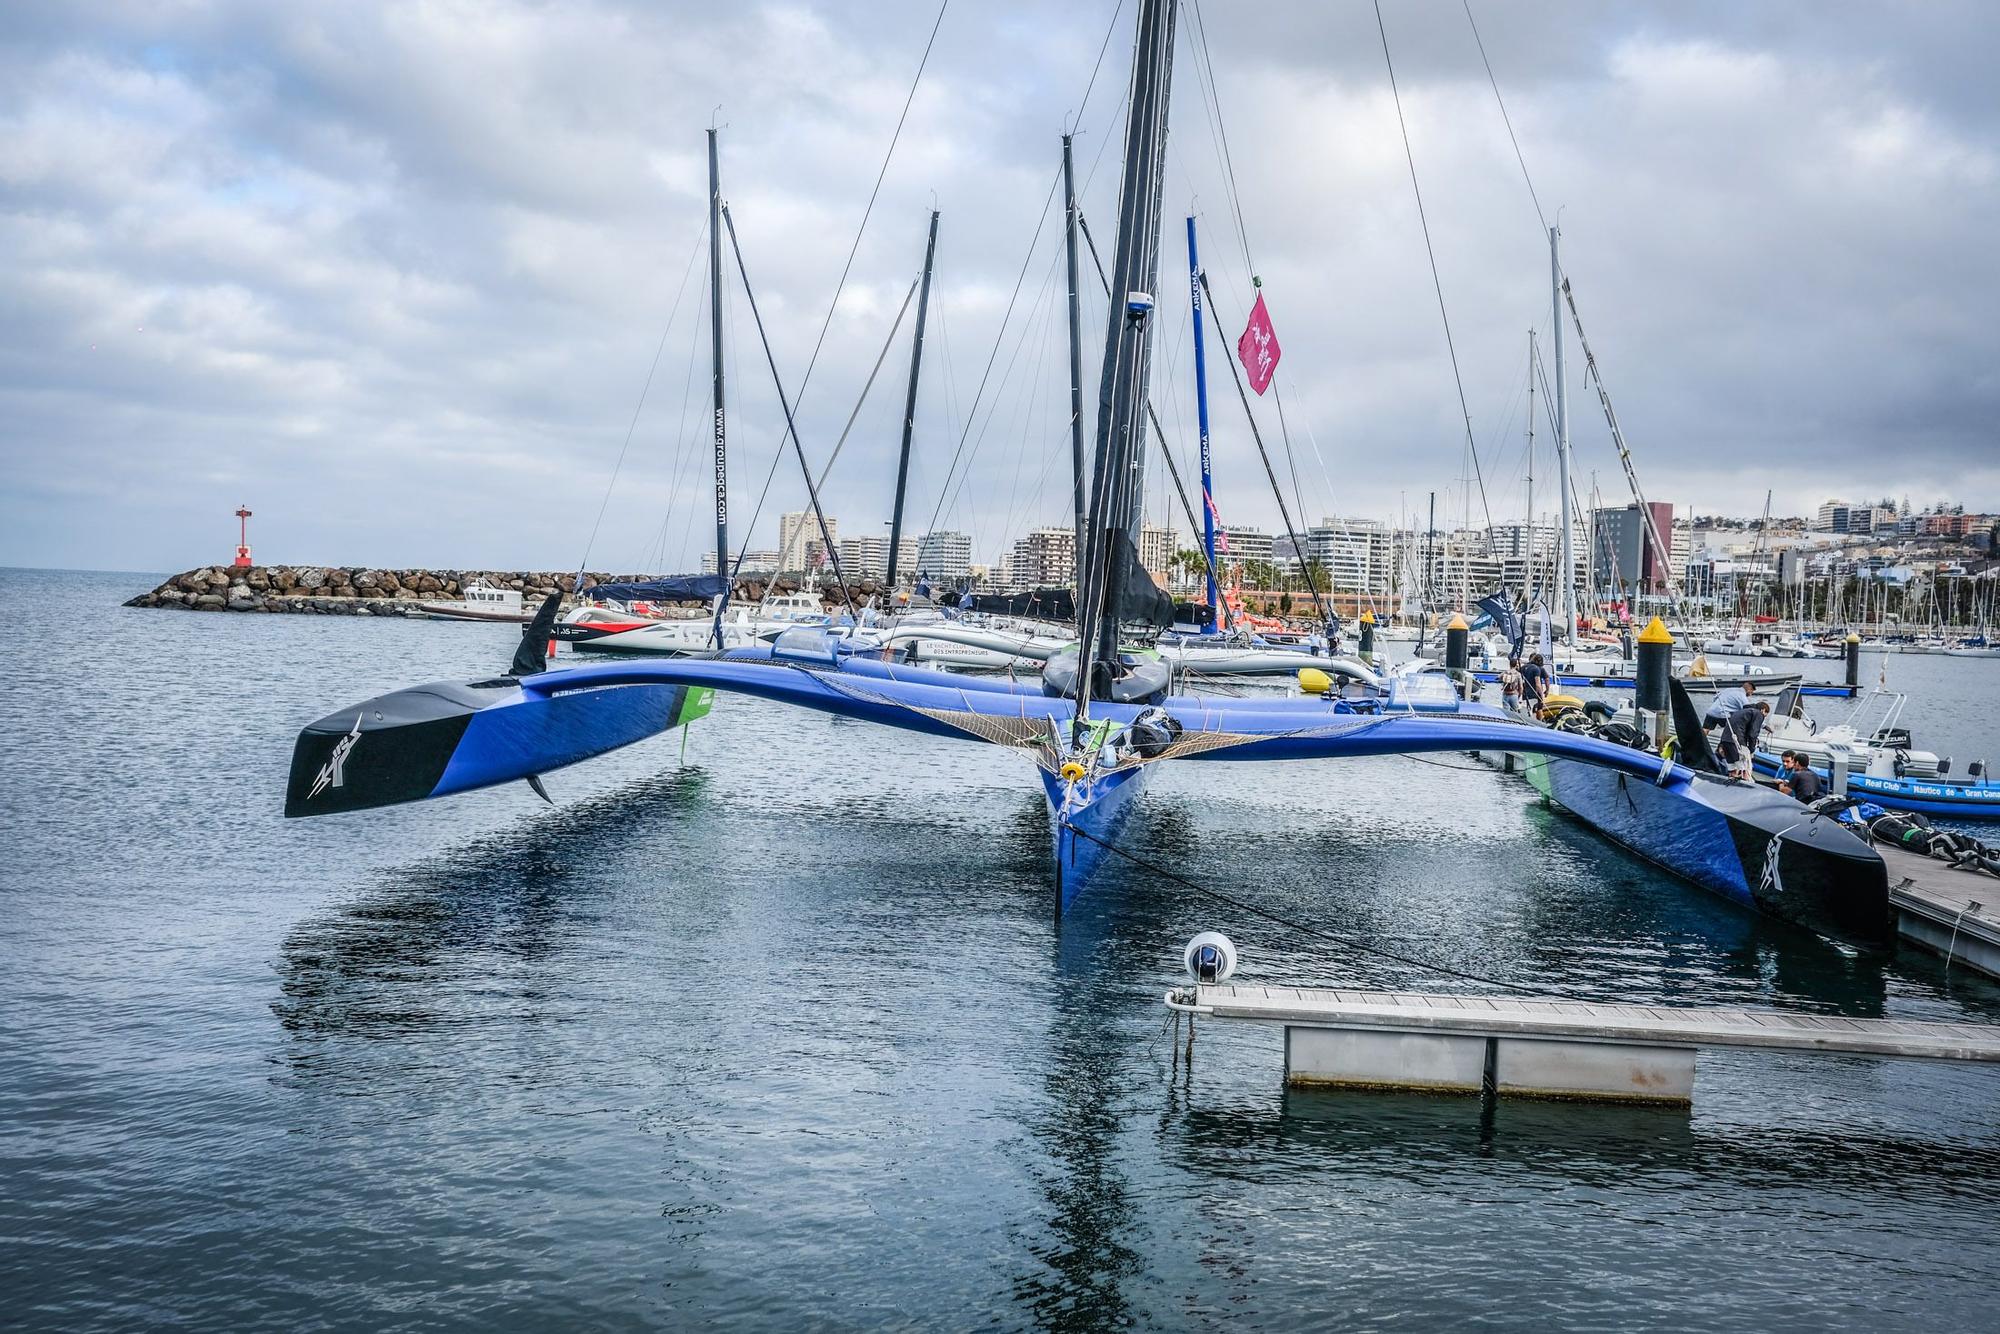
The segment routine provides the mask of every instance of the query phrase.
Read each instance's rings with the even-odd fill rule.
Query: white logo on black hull
[[[353,729],[338,742],[328,760],[317,773],[308,795],[308,800],[315,798],[330,788],[340,788],[344,786],[344,763],[360,739],[362,716],[358,713]]]

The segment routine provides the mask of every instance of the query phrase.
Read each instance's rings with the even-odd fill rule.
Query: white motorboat
[[[1338,675],[1353,676],[1379,685],[1379,677],[1372,669],[1353,659],[1337,658],[1310,649],[1272,645],[1252,636],[1184,634],[1162,634],[1155,646],[1161,658],[1177,671],[1193,675],[1290,677],[1302,670],[1316,669]]]
[[[462,588],[460,599],[449,601],[425,601],[419,603],[419,610],[425,617],[433,619],[488,621],[524,623],[530,619],[530,614],[524,610],[522,593],[518,590],[495,587],[483,579],[478,579]]]

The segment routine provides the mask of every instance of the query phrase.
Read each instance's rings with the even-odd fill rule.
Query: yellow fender
[[[1059,776],[1064,780],[1072,783],[1083,779],[1088,772],[1086,766],[1076,761],[1072,760],[1064,763],[1059,770]]]

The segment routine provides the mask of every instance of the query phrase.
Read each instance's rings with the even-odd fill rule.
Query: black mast
[[[717,573],[724,579],[724,587],[716,607],[713,632],[716,648],[722,648],[722,617],[733,585],[728,536],[727,511],[727,461],[724,381],[723,324],[720,204],[717,129],[707,131],[710,208],[709,213],[713,397],[714,477]]]
[[[930,216],[926,253],[922,275],[914,333],[911,364],[891,525],[890,543],[887,561],[887,587],[892,597],[896,586],[899,549],[919,382],[925,324],[940,213],[934,209]]]
[[[1070,364],[1071,431],[1075,528],[1074,559],[1080,562],[1084,551],[1087,519],[1086,479],[1082,418],[1083,404],[1077,236],[1080,216],[1073,183],[1072,136],[1062,135],[1063,184],[1066,201],[1066,234],[1068,301],[1068,329]]]
[[[1088,553],[1081,566],[1079,717],[1085,710],[1100,665],[1117,662],[1119,612],[1130,573],[1138,566],[1133,541],[1143,501],[1143,461],[1136,416],[1146,401],[1150,353],[1150,319],[1157,276],[1160,212],[1171,76],[1175,0],[1141,0],[1128,117],[1117,243],[1100,394],[1096,457],[1089,500]]]

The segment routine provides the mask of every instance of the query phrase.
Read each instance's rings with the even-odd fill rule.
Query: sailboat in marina
[[[1845,936],[1879,940],[1889,928],[1882,859],[1832,821],[1803,821],[1791,799],[1594,736],[1532,725],[1488,705],[1462,700],[1454,680],[1437,670],[1390,677],[1368,692],[1235,697],[1174,693],[1171,669],[1146,643],[1172,620],[1172,605],[1141,565],[1135,543],[1144,485],[1143,420],[1151,361],[1176,0],[1139,0],[1116,246],[1081,544],[1073,642],[1047,655],[1037,679],[974,677],[883,660],[809,625],[716,657],[614,661],[548,670],[530,654],[497,680],[414,690],[466,708],[485,689],[506,707],[477,709],[474,723],[432,733],[414,711],[407,718],[370,704],[334,712],[299,737],[287,813],[304,814],[443,794],[478,782],[424,782],[424,764],[453,775],[467,746],[486,760],[480,781],[532,776],[658,732],[723,690],[896,729],[1010,748],[1030,762],[1047,804],[1056,907],[1067,910],[1122,848],[1123,828],[1156,766],[1170,761],[1255,762],[1484,749],[1541,754],[1567,762],[1620,795],[1632,813],[1606,832],[1641,855],[1724,896]],[[349,805],[329,803],[319,775],[326,765],[347,777]],[[353,801],[352,785],[366,763],[373,800]],[[541,728],[535,719],[562,713],[562,728]],[[721,391],[717,372],[717,447],[721,448]],[[718,505],[718,550],[727,552]]]

